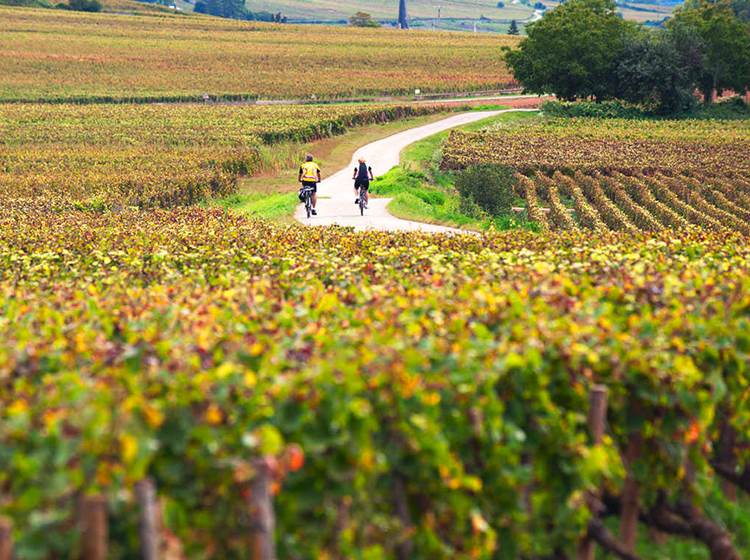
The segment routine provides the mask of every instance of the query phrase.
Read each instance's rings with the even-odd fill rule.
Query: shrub
[[[516,182],[513,169],[508,166],[483,164],[469,167],[458,173],[455,183],[461,197],[469,207],[474,203],[480,208],[489,214],[495,216],[510,214],[514,198],[514,186]]]
[[[642,119],[650,116],[645,111],[635,106],[629,105],[619,101],[608,101],[599,103],[582,101],[578,102],[573,102],[547,101],[540,106],[542,110],[547,116],[572,118],[579,117],[614,118],[627,119]]]
[[[102,4],[97,0],[69,0],[68,9],[76,11],[93,12],[100,12],[102,9]]]
[[[694,118],[724,120],[741,120],[750,119],[750,106],[741,97],[737,96],[724,101],[720,101],[709,106],[700,106],[688,116]]]
[[[477,220],[484,220],[488,218],[487,213],[480,207],[477,204],[473,199],[473,197],[466,198],[461,196],[459,204],[459,211],[463,214]]]
[[[380,23],[373,19],[371,15],[368,13],[360,11],[356,13],[349,18],[349,22],[351,26],[358,27],[380,27]]]

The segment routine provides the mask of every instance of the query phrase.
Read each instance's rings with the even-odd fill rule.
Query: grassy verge
[[[466,212],[462,207],[460,197],[453,185],[453,179],[451,174],[440,171],[441,147],[450,132],[446,131],[427,138],[408,147],[401,155],[401,165],[393,169],[375,181],[371,189],[374,195],[392,197],[388,207],[389,211],[396,216],[405,219],[478,230],[493,227],[497,229],[535,228],[535,224],[512,216],[489,218]],[[515,123],[532,118],[538,118],[536,113],[520,112],[503,114],[473,123],[461,128],[465,130],[478,130],[491,124],[504,123],[511,126]]]
[[[347,165],[350,161],[352,153],[361,146],[404,130],[433,122],[447,117],[446,112],[433,115],[356,128],[342,135],[308,143],[287,143],[268,146],[261,155],[264,172],[253,177],[241,179],[238,193],[226,198],[209,201],[208,205],[229,209],[246,214],[282,222],[290,222],[297,204],[297,171],[299,163],[307,152],[313,153],[323,169],[324,176],[335,172]]]
[[[246,214],[253,215],[276,221],[284,221],[294,213],[296,207],[299,202],[295,192],[282,192],[274,193],[269,195],[256,192],[257,193],[236,194],[226,198],[213,201],[212,205]]]

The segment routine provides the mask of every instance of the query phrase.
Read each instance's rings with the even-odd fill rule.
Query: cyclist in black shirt
[[[354,170],[353,181],[354,179],[355,204],[359,204],[360,189],[362,189],[365,200],[365,208],[369,200],[369,196],[368,194],[370,181],[374,179],[372,171],[372,168],[367,165],[364,158],[359,158],[359,165]]]

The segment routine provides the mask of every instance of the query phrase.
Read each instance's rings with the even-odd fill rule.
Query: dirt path
[[[359,156],[365,158],[376,176],[383,175],[399,164],[401,151],[411,144],[446,130],[471,123],[507,112],[520,111],[535,111],[535,109],[508,109],[492,111],[480,111],[457,114],[439,121],[404,131],[361,147],[353,155],[350,165],[323,180],[318,187],[318,215],[306,219],[304,207],[300,205],[295,214],[295,218],[306,225],[332,225],[351,226],[358,230],[371,229],[390,231],[404,230],[438,232],[457,232],[462,231],[454,228],[399,219],[389,213],[386,207],[391,198],[371,198],[364,216],[360,215],[358,206],[354,204],[352,173]]]

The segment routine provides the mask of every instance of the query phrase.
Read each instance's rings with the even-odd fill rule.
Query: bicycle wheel
[[[364,189],[360,188],[359,195],[359,203],[360,211],[362,216],[364,215],[365,201],[365,193]]]
[[[311,198],[309,194],[307,194],[305,200],[305,204],[307,216],[308,220],[309,219],[311,215]]]

